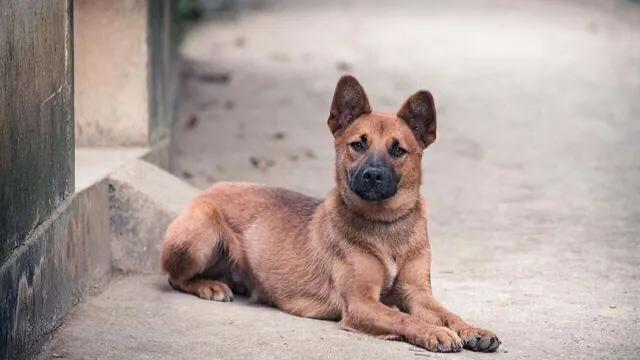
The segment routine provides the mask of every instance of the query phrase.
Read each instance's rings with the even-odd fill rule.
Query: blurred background
[[[434,293],[445,305],[473,323],[494,330],[502,341],[501,356],[516,358],[635,358],[640,350],[640,26],[640,2],[633,0],[496,0],[461,1],[267,0],[88,1],[11,0],[0,4],[0,100],[0,234],[0,285],[9,299],[0,306],[0,345],[9,344],[4,353],[10,358],[56,329],[78,301],[87,300],[46,347],[43,357],[63,354],[71,358],[191,357],[248,358],[269,354],[292,358],[394,357],[410,349],[400,344],[361,338],[356,342],[323,322],[298,319],[236,304],[222,308],[168,291],[158,268],[159,245],[166,225],[196,192],[218,181],[249,181],[284,187],[322,198],[333,186],[333,140],[326,123],[335,83],[342,74],[354,74],[364,86],[374,111],[396,112],[407,97],[422,88],[434,94],[438,116],[438,140],[425,151],[423,192],[429,203]],[[211,325],[225,326],[226,331],[210,337]],[[248,327],[259,333],[262,341],[254,342]],[[237,341],[253,344],[238,352]]]
[[[178,120],[174,129],[174,173],[201,189],[219,180],[247,180],[291,188],[321,197],[333,186],[333,141],[326,125],[332,92],[339,75],[353,73],[365,87],[374,110],[395,112],[408,96],[420,88],[434,93],[438,115],[438,140],[425,151],[423,191],[429,202],[436,293],[455,309],[485,313],[481,322],[519,333],[518,341],[504,342],[507,350],[515,352],[526,336],[553,354],[558,345],[585,358],[597,357],[631,348],[639,350],[638,340],[619,346],[615,337],[639,332],[640,215],[640,4],[633,1],[347,1],[290,1],[234,3],[238,8],[202,13],[185,37],[180,52],[188,65]],[[186,2],[206,9],[209,2]]]

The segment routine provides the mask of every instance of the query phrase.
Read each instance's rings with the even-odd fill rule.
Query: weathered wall
[[[174,107],[177,82],[175,40],[176,26],[173,27],[176,1],[151,1],[148,6],[148,42],[150,54],[149,83],[150,94],[149,103],[149,141],[152,146],[169,137],[171,126],[174,116]]]
[[[4,264],[13,251],[27,240],[36,227],[51,215],[52,211],[73,193],[73,86],[70,1],[56,0],[2,0],[0,5],[0,266]]]
[[[149,108],[147,100],[149,96],[147,74],[148,56],[147,39],[147,0],[118,0],[110,1],[74,0],[75,87],[76,146],[88,146],[147,145],[149,136],[148,129]]]
[[[0,3],[0,286],[2,300],[0,304],[0,358],[14,358],[31,347],[44,333],[51,331],[70,306],[76,283],[61,280],[75,277],[73,269],[66,269],[61,259],[69,250],[64,241],[69,233],[68,224],[73,212],[71,208],[74,187],[73,86],[72,10],[70,1],[56,0],[5,0]]]
[[[174,84],[173,65],[174,53],[172,15],[173,2],[169,0],[117,0],[109,1],[77,0],[74,3],[75,79],[76,142],[78,146],[145,146],[152,145],[168,137],[173,111]]]
[[[47,339],[46,335],[57,327],[75,304],[86,295],[106,282],[111,270],[111,258],[109,232],[109,209],[108,186],[106,180],[66,200],[36,231],[29,240],[14,253],[9,261],[0,268],[0,289],[2,289],[2,301],[0,301],[0,359],[14,359],[27,358],[37,350],[42,341]]]

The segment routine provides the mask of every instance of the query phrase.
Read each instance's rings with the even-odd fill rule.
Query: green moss
[[[192,0],[178,0],[177,5],[178,14],[179,20],[194,20],[200,18],[203,14],[203,10],[198,1]]]

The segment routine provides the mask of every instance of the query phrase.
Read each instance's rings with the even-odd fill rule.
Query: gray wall
[[[150,65],[149,70],[149,142],[152,146],[163,140],[168,139],[174,115],[175,96],[177,83],[177,73],[175,63],[175,45],[177,28],[173,26],[174,20],[172,15],[175,11],[176,1],[150,1],[148,7],[148,23],[149,61]]]
[[[71,30],[69,2],[60,0],[3,0],[0,5],[0,122],[0,265],[5,263],[12,251],[23,244],[38,225],[44,222],[60,204],[73,193],[73,152],[74,148],[73,129],[73,94]]]
[[[74,189],[73,75],[72,22],[71,0],[1,0],[0,5],[0,296],[0,359],[18,357],[33,346],[42,336],[53,329],[70,307],[70,297],[60,295],[74,292],[68,279],[74,277],[80,267],[70,270],[64,261],[70,250],[67,241],[70,220],[76,209],[70,205]]]

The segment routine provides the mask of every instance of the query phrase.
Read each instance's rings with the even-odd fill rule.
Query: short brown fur
[[[372,112],[364,90],[354,77],[344,76],[338,81],[328,122],[335,139],[336,165],[336,186],[323,201],[287,190],[246,183],[217,183],[201,194],[169,225],[163,247],[162,265],[173,288],[211,300],[230,301],[234,292],[249,296],[254,300],[269,304],[295,315],[313,318],[339,320],[344,329],[361,332],[387,339],[399,339],[432,351],[447,352],[460,351],[462,347],[477,351],[495,351],[501,343],[492,332],[472,326],[443,307],[432,297],[430,273],[430,247],[427,232],[426,202],[420,195],[422,151],[435,140],[436,121],[432,95],[426,91],[419,91],[407,100],[397,115]],[[366,201],[356,195],[348,185],[350,175],[364,160],[367,155],[375,153],[392,163],[399,180],[396,194],[384,201]],[[350,145],[364,135],[368,144],[365,155],[356,151]],[[395,143],[407,151],[397,158],[389,156],[389,149]]]

